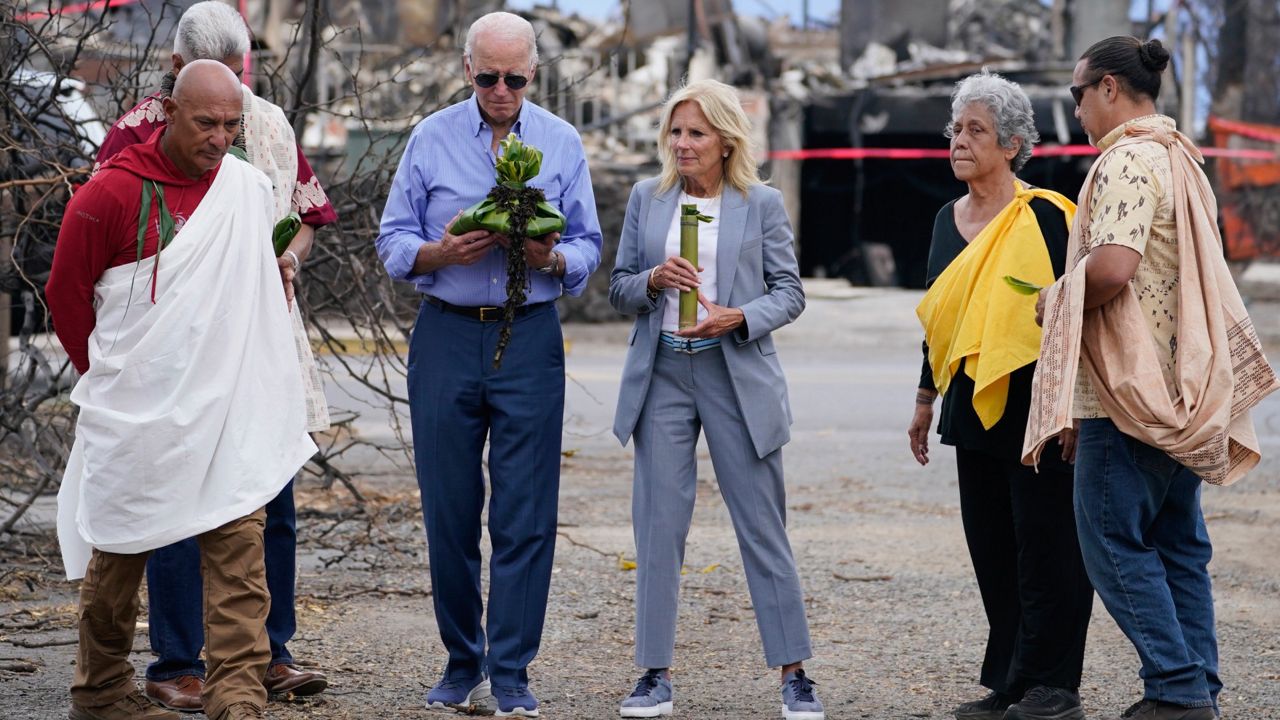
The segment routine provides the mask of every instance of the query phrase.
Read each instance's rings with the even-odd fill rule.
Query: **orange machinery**
[[[1232,150],[1264,150],[1273,152],[1270,159],[1224,156],[1216,157],[1216,182],[1226,256],[1231,260],[1280,259],[1280,151],[1280,127],[1209,117],[1209,126],[1215,147]]]

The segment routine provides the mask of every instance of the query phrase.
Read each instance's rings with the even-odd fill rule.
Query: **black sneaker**
[[[1067,689],[1044,686],[1035,686],[1018,702],[1008,707],[1004,720],[1084,720],[1084,714],[1077,692]]]
[[[1212,707],[1186,707],[1170,703],[1148,699],[1144,699],[1128,708],[1119,718],[1130,720],[1215,720],[1216,714]]]
[[[999,692],[993,692],[979,700],[962,703],[953,710],[953,714],[956,720],[1003,720],[1006,710],[1018,699]]]

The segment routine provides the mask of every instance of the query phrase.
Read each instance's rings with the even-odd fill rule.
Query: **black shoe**
[[[960,704],[952,711],[956,720],[1003,720],[1006,710],[1018,699],[999,692],[993,692],[981,699]]]
[[[1009,707],[1004,720],[1084,720],[1085,716],[1077,692],[1067,689],[1044,686],[1035,686],[1018,702]]]
[[[1144,699],[1130,707],[1119,717],[1126,720],[1216,720],[1216,714],[1212,707],[1186,707],[1170,703],[1148,699]]]

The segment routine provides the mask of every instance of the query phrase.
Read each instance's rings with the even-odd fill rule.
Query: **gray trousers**
[[[757,457],[731,384],[721,348],[714,348],[690,356],[659,345],[651,384],[634,433],[635,463],[633,498],[633,523],[637,553],[637,605],[636,665],[642,668],[663,668],[672,666],[681,569],[695,501],[696,479],[696,447],[700,431],[705,432],[718,484],[734,526],[768,666],[780,666],[808,659],[812,654],[801,585],[785,527],[785,492],[780,449],[761,459]]]

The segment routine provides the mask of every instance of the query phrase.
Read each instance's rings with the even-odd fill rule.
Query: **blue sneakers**
[[[446,678],[437,683],[428,693],[426,699],[426,707],[432,709],[442,709],[465,710],[478,701],[491,696],[491,686],[488,678],[482,675],[478,678],[469,680],[451,680]]]
[[[650,669],[640,678],[630,696],[624,699],[620,708],[620,716],[624,718],[650,718],[671,715],[673,711],[673,691],[671,683],[664,675],[661,669]]]
[[[501,717],[539,717],[538,701],[525,684],[515,686],[495,686],[492,693],[497,700],[497,709],[494,716]]]
[[[814,690],[814,682],[806,676],[803,669],[798,669],[784,676],[781,690],[783,703],[782,712],[784,720],[824,720],[824,709]]]

